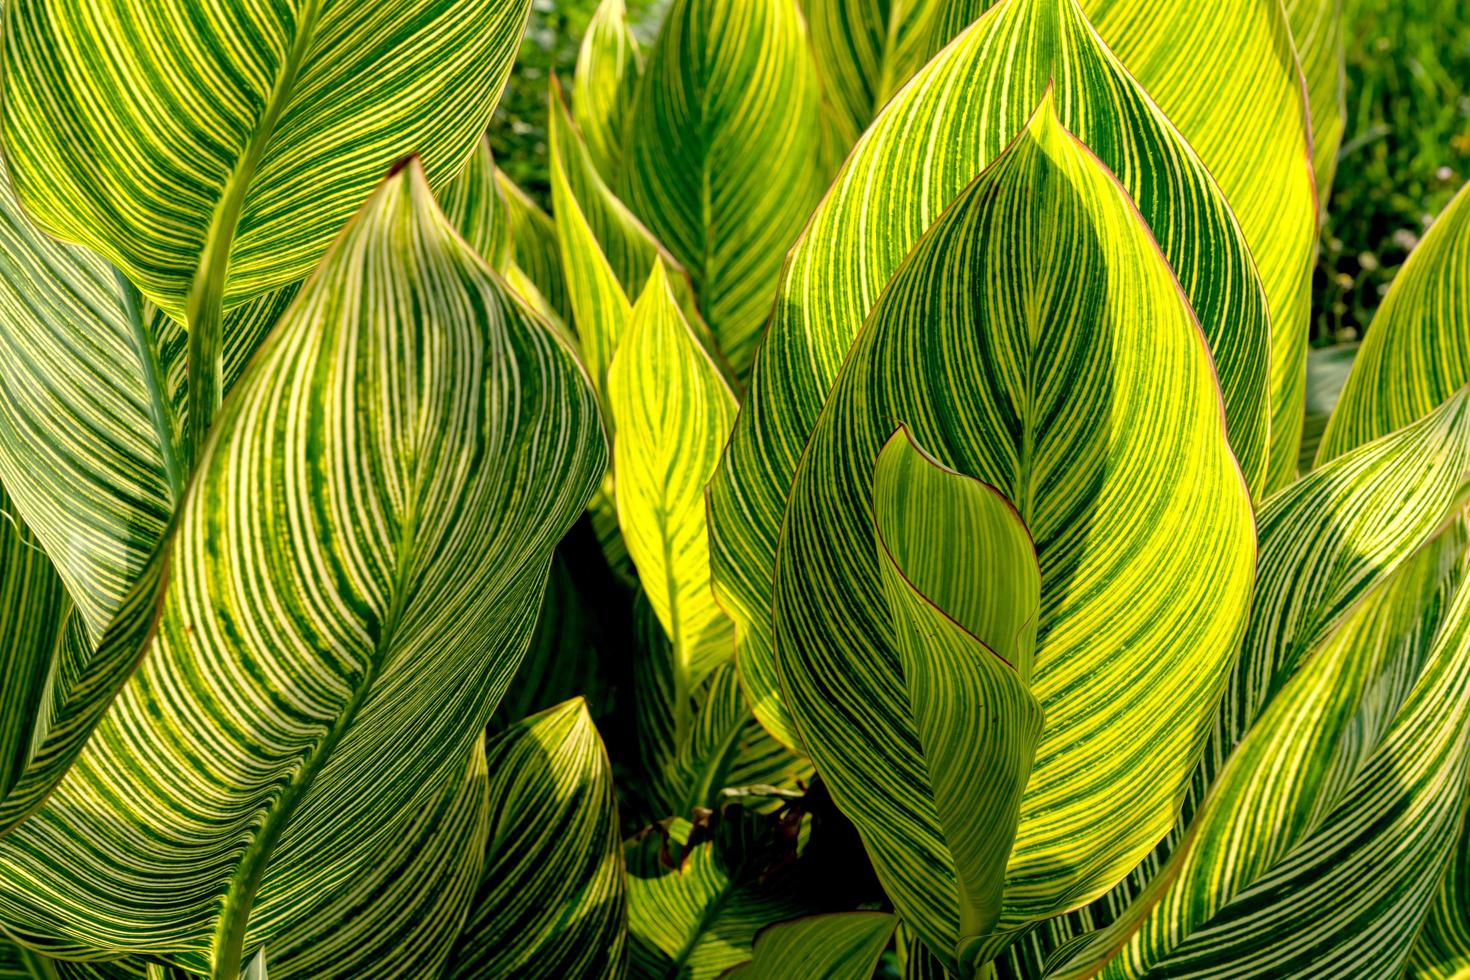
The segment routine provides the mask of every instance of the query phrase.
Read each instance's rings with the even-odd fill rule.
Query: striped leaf
[[[1253,488],[1263,486],[1267,454],[1268,327],[1264,295],[1231,214],[1204,168],[1121,65],[1105,50],[1070,0],[1005,0],[957,38],[892,100],[856,148],[789,259],[762,352],[728,450],[710,488],[716,587],[736,622],[742,667],[758,716],[783,742],[797,743],[775,679],[769,622],[771,569],[792,475],[845,354],[890,276],[930,223],[1016,135],[1052,80],[1061,121],[1097,153],[1135,200],[1199,317],[1219,371],[1232,444]]]
[[[1100,34],[1198,154],[1224,194],[1248,243],[1267,296],[1271,322],[1271,448],[1268,488],[1278,488],[1294,480],[1301,434],[1312,271],[1315,262],[1318,222],[1304,81],[1285,12],[1278,0],[1078,0]]]
[[[575,698],[519,722],[492,741],[488,748],[490,833],[480,882],[464,932],[455,945],[445,978],[524,977],[528,978],[615,977],[623,976],[627,920],[622,853],[609,759],[583,699]]]
[[[662,266],[657,264],[631,315],[608,375],[608,401],[615,430],[614,463],[618,520],[629,552],[652,607],[672,644],[676,734],[687,730],[689,697],[706,674],[734,653],[731,623],[716,603],[710,580],[710,563],[704,491],[736,414],[735,398],[681,315]]]
[[[1318,461],[1330,460],[1353,447],[1400,428],[1430,412],[1470,380],[1470,218],[1470,187],[1468,183],[1442,212],[1395,277],[1389,291],[1375,315],[1323,437]]]
[[[1327,423],[1340,397],[1358,349],[1357,343],[1313,349],[1308,352],[1304,428],[1298,467],[1302,473],[1309,472],[1314,466]]]
[[[46,808],[0,843],[0,916],[16,933],[57,951],[150,952],[229,980],[260,945],[278,946],[336,919],[351,919],[344,943],[373,924],[387,937],[400,907],[371,901],[385,875],[405,889],[438,871],[427,848],[408,854],[384,842],[411,840],[451,779],[463,783],[466,761],[528,642],[552,548],[583,507],[606,463],[592,393],[569,350],[519,305],[438,211],[421,167],[410,162],[369,200],[273,332],[227,404],[180,511],[158,638]],[[385,852],[414,862],[384,869]]]
[[[620,172],[628,120],[644,68],[644,56],[641,46],[628,27],[625,0],[601,0],[588,24],[579,49],[573,86],[573,117],[586,141],[589,152],[598,172],[608,183],[615,183]]]
[[[1277,695],[1225,765],[1172,861],[1117,924],[1088,938],[1049,977],[1231,976],[1400,976],[1459,830],[1467,787],[1466,764],[1470,757],[1470,589],[1465,587],[1465,533],[1455,526],[1408,561],[1395,576],[1358,602]]]
[[[821,162],[821,93],[797,0],[673,0],[651,53],[629,124],[621,188],[630,206],[690,273],[703,315],[726,358],[741,378],[747,373],[771,304],[784,252],[793,243],[827,181]]]
[[[464,169],[441,189],[438,196],[445,215],[475,251],[496,271],[505,274],[509,268],[513,257],[510,222],[503,190],[500,185],[488,136],[482,136]]]
[[[915,0],[890,4],[879,0],[801,0],[810,28],[811,42],[826,99],[844,155],[895,92],[958,32],[984,12],[988,0]]]
[[[1414,980],[1451,980],[1470,974],[1470,916],[1466,915],[1467,898],[1470,894],[1470,837],[1462,824],[1459,838],[1447,862],[1439,888],[1414,945],[1406,975]]]
[[[889,943],[898,921],[893,915],[879,912],[849,912],[807,917],[766,927],[756,937],[751,961],[726,972],[723,976],[729,980],[782,980],[786,978],[808,978],[812,980],[871,980],[880,957]]]
[[[630,960],[630,975],[637,980],[710,980],[751,958],[755,936],[768,925],[821,911],[803,891],[800,862],[783,864],[789,857],[779,845],[786,831],[775,818],[760,817],[732,807],[712,818],[713,824],[694,827],[680,819],[629,840],[627,844]]]
[[[1042,708],[1030,691],[1041,581],[1034,546],[1013,505],[995,489],[942,466],[915,444],[907,428],[894,433],[878,454],[873,477],[873,519],[881,577],[908,705],[944,843],[953,860],[959,922],[957,959],[963,972],[970,972],[969,956],[1000,920],[1007,865],[1017,831],[1020,806],[1043,727]]]
[[[941,961],[933,955],[913,931],[900,921],[894,937],[894,947],[896,963],[902,980],[948,980],[948,975]]]
[[[776,663],[802,738],[839,806],[854,820],[897,911],[951,968],[964,928],[957,862],[921,721],[912,714],[900,638],[886,606],[873,535],[873,466],[896,420],[941,463],[1003,492],[1035,539],[1041,586],[1031,691],[1046,715],[1010,858],[993,946],[965,954],[982,964],[1017,930],[1102,895],[1145,856],[1174,822],[1228,669],[1250,595],[1254,542],[1249,496],[1229,448],[1209,353],[1189,305],[1125,190],[1061,124],[1049,95],[1011,148],[955,200],[890,282],[844,364],[794,480],[775,574]],[[1128,731],[1128,752],[1118,751],[1119,730]],[[999,649],[1025,649],[1014,638]]]
[[[17,194],[45,231],[96,249],[119,267],[143,294],[189,326],[190,445],[200,449],[221,397],[222,312],[302,277],[315,266],[335,235],[396,158],[417,152],[440,184],[460,170],[483,131],[508,72],[529,10],[528,0],[429,0],[386,6],[307,0],[290,8],[129,0],[104,6],[16,0],[6,6],[3,133]]]
[[[1313,165],[1320,217],[1325,217],[1346,122],[1346,83],[1342,4],[1340,0],[1283,0],[1295,47],[1306,82],[1313,153]]]
[[[675,681],[676,664],[672,645],[643,593],[633,606],[636,637],[633,672],[639,766],[633,790],[649,823],[672,817],[688,817],[697,808],[717,807],[724,789],[752,786],[794,790],[799,782],[810,782],[810,764],[782,747],[756,722],[743,695],[733,662],[717,664],[692,690],[686,692],[681,716]]]
[[[562,271],[556,229],[551,218],[543,212],[531,198],[501,171],[496,170],[496,178],[506,203],[514,258],[508,280],[523,278],[535,286],[536,290],[564,322],[571,324],[572,316]]]

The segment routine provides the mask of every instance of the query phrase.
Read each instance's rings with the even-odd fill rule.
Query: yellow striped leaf
[[[744,378],[768,315],[784,252],[795,239],[827,181],[821,162],[821,95],[797,0],[674,0],[651,52],[628,128],[622,190],[630,206],[689,272],[702,311],[726,360]]]
[[[1470,187],[1467,183],[1436,220],[1397,275],[1373,319],[1323,437],[1318,462],[1330,460],[1348,450],[1404,426],[1430,412],[1470,380],[1470,200]]]
[[[615,430],[614,463],[618,520],[629,552],[652,607],[672,643],[675,731],[682,734],[689,724],[688,701],[704,676],[734,653],[731,623],[716,603],[710,582],[710,563],[704,491],[736,413],[735,399],[717,368],[697,342],[676,303],[662,265],[656,264],[620,343],[608,376],[608,400]]]
[[[579,49],[572,92],[572,113],[598,172],[610,183],[616,182],[621,166],[627,123],[643,71],[644,57],[641,46],[628,28],[625,0],[601,0],[588,24]]]
[[[843,358],[889,278],[926,229],[965,187],[1020,131],[1050,82],[1062,123],[1092,148],[1133,197],[1199,318],[1219,370],[1232,446],[1253,489],[1263,486],[1267,459],[1269,344],[1265,299],[1243,236],[1202,164],[1090,28],[1071,0],[1005,0],[964,32],[894,97],[858,145],[790,256],[773,316],[729,447],[710,489],[716,586],[737,624],[742,667],[759,719],[792,746],[797,740],[776,683],[770,634],[771,569],[792,475]]]
[[[1223,192],[1248,243],[1266,293],[1271,319],[1271,452],[1267,488],[1278,488],[1295,479],[1302,421],[1312,273],[1317,245],[1317,213],[1304,83],[1284,8],[1278,0],[1079,0],[1098,32],[1195,150]]]
[[[290,8],[129,0],[104,6],[16,0],[6,6],[3,132],[17,195],[47,232],[101,251],[148,297],[189,327],[190,446],[200,450],[222,393],[219,376],[223,311],[305,276],[394,160],[418,152],[440,184],[459,171],[483,131],[508,73],[529,8],[528,0],[427,0],[387,6],[306,0]]]
[[[1301,449],[1299,456],[1299,470],[1306,474],[1314,467],[1327,423],[1340,397],[1358,349],[1358,344],[1345,344],[1309,350],[1307,360],[1307,380],[1305,402],[1305,416]]]
[[[470,914],[443,976],[471,980],[493,977],[541,978],[620,977],[625,969],[626,912],[623,860],[610,762],[583,699],[576,698],[516,723],[489,745],[489,844]]]
[[[1346,87],[1342,0],[1283,0],[1295,47],[1306,82],[1313,152],[1313,164],[1318,201],[1319,216],[1325,217],[1346,122]]]
[[[562,271],[556,229],[552,219],[542,211],[530,197],[501,171],[497,169],[496,178],[507,206],[515,269],[532,284],[564,323],[571,324],[573,319]]]
[[[1104,894],[1150,851],[1173,823],[1214,713],[1249,601],[1255,552],[1250,499],[1228,444],[1209,352],[1189,304],[1125,190],[1062,125],[1049,95],[1009,149],[955,200],[888,284],[840,372],[792,485],[775,578],[776,663],[802,738],[837,803],[856,824],[898,913],[951,968],[962,931],[956,865],[927,767],[924,735],[911,711],[897,635],[884,604],[872,525],[872,468],[894,423],[902,421],[942,464],[999,489],[1035,537],[1041,584],[1032,691],[1046,716],[1005,877],[1002,910],[990,946],[966,954],[978,965],[1005,945],[1009,933]]]
[[[842,151],[839,160],[897,90],[957,33],[984,12],[989,0],[908,0],[892,3],[875,0],[801,0],[810,29],[812,47]]]
[[[552,548],[584,506],[606,464],[593,394],[570,351],[522,307],[439,213],[422,169],[411,161],[369,199],[261,349],[226,406],[180,510],[158,638],[45,808],[0,842],[0,916],[18,934],[58,951],[151,952],[220,978],[234,980],[248,955],[350,914],[355,928],[389,935],[401,903],[372,901],[386,879],[408,888],[436,870],[431,849],[387,851],[412,863],[384,869],[385,841],[411,840],[450,780],[464,781],[465,763],[527,645]]]
[[[1470,974],[1470,917],[1466,913],[1466,896],[1470,894],[1470,836],[1462,825],[1459,839],[1447,863],[1437,892],[1412,951],[1406,976],[1415,980],[1455,980]]]
[[[438,196],[445,215],[476,252],[496,271],[505,274],[511,265],[513,253],[507,205],[500,185],[488,136],[482,136],[464,169],[441,189]]]
[[[873,518],[883,592],[889,610],[906,696],[944,843],[953,860],[958,902],[958,962],[969,973],[968,952],[993,930],[1000,919],[1007,864],[1016,835],[1020,805],[1043,726],[1042,709],[1030,691],[1041,581],[1033,543],[1013,506],[998,491],[942,466],[924,453],[906,428],[894,433],[877,456],[873,479]]]
[[[1392,577],[1358,603],[1283,688],[1229,759],[1168,866],[1119,922],[1079,943],[1048,976],[1124,978],[1151,976],[1400,976],[1458,832],[1467,788],[1466,763],[1470,756],[1470,589],[1465,586],[1465,533],[1456,526],[1420,551]]]
[[[812,916],[766,927],[756,935],[751,962],[733,968],[722,976],[730,980],[870,980],[898,922],[894,915],[878,912],[859,911]]]

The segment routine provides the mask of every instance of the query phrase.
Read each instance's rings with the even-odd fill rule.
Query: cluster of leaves
[[[393,4],[7,0],[0,81],[0,354],[0,701],[0,969],[31,977],[832,977],[1453,976],[1470,968],[1470,849],[1461,830],[1470,786],[1470,189],[1458,193],[1406,262],[1357,356],[1309,355],[1311,277],[1344,127],[1342,25],[1334,0],[915,0],[672,0],[651,44],[634,35],[624,0],[602,0],[589,17],[570,80],[545,79],[550,214],[496,165],[487,129],[532,9],[526,0],[422,0]]]

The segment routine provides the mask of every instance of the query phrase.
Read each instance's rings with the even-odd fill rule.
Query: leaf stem
[[[191,461],[198,458],[222,399],[223,322],[226,281],[232,246],[246,194],[273,135],[282,112],[289,103],[319,18],[322,0],[310,0],[299,17],[297,33],[260,118],[213,214],[200,260],[186,302],[185,319],[188,329],[188,357],[187,364],[189,403],[187,444]]]
[[[182,496],[187,473],[185,464],[179,453],[177,429],[173,411],[154,338],[143,320],[141,295],[133,284],[121,271],[114,269],[127,320],[132,332],[135,351],[141,366],[149,401],[149,414],[155,431],[172,502],[177,505]]]

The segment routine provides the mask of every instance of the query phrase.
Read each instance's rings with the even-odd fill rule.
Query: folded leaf
[[[1271,324],[1271,403],[1269,490],[1294,480],[1301,434],[1312,273],[1315,262],[1318,225],[1306,91],[1284,8],[1277,2],[1223,3],[1209,0],[1080,0],[1081,8],[1093,19],[1098,32],[1200,157],[1226,198],[1248,243],[1268,301]]]
[[[736,621],[743,673],[760,720],[791,746],[798,742],[776,684],[770,633],[771,569],[792,475],[844,356],[886,283],[926,229],[986,164],[1017,136],[1050,83],[1062,122],[1100,156],[1137,204],[1199,318],[1220,375],[1231,442],[1252,488],[1263,486],[1267,456],[1269,346],[1265,299],[1243,236],[1203,165],[1081,17],[1071,0],[1006,0],[961,34],[891,101],[857,147],[790,255],[773,315],[740,417],[710,491],[716,584],[722,603]]]
[[[1470,380],[1470,352],[1466,342],[1470,335],[1470,187],[1467,183],[1435,221],[1396,276],[1373,320],[1323,437],[1318,461],[1328,461],[1348,450],[1404,426],[1430,412]]]
[[[584,137],[597,170],[608,183],[615,183],[620,172],[627,122],[643,70],[644,58],[641,46],[628,27],[625,0],[601,0],[588,24],[579,49],[573,87],[573,116]]]
[[[859,830],[897,912],[951,968],[961,928],[956,866],[922,723],[911,708],[901,643],[886,607],[873,535],[872,465],[897,420],[945,466],[993,486],[1010,500],[1035,539],[1041,586],[1032,692],[1046,715],[1005,879],[997,945],[1008,933],[1102,895],[1146,855],[1173,823],[1231,662],[1250,595],[1255,548],[1249,497],[1227,442],[1210,356],[1191,309],[1124,189],[1060,123],[1049,95],[1011,148],[958,197],[916,247],[877,303],[844,366],[803,457],[789,500],[775,580],[776,656],[788,702],[820,775]],[[1015,602],[1020,597],[999,589],[982,602]],[[953,591],[966,583],[939,578]],[[1019,606],[1007,622],[1025,621]]]
[[[617,977],[623,974],[627,921],[622,853],[610,764],[584,700],[576,698],[518,722],[491,742],[488,753],[491,776],[488,795],[491,824],[483,870],[467,923],[449,959],[445,978],[522,977]]]
[[[994,929],[1000,918],[1007,864],[1016,835],[1020,804],[1043,727],[1042,709],[1029,690],[1041,587],[1035,549],[1015,509],[998,491],[944,467],[926,456],[906,428],[890,438],[878,455],[873,478],[873,512],[881,575],[909,706],[941,832],[953,862],[959,905],[959,962],[969,973],[968,953]]]
[[[712,592],[704,491],[735,416],[735,399],[713,362],[701,348],[679,310],[662,266],[657,264],[635,308],[608,375],[608,400],[615,430],[614,460],[618,522],[650,603],[672,643],[675,729],[680,734],[687,730],[689,697],[706,674],[733,654],[733,631]]]
[[[151,952],[232,980],[249,954],[297,931],[351,914],[356,928],[397,919],[399,909],[331,888],[332,883],[374,876],[386,841],[408,837],[449,776],[462,768],[526,648],[553,547],[585,505],[606,461],[592,394],[570,351],[520,305],[439,213],[421,168],[411,162],[372,196],[284,317],[227,404],[181,508],[158,638],[46,808],[0,843],[0,916],[17,934],[59,951]],[[425,853],[394,874],[404,887],[431,868]]]
[[[1346,122],[1346,87],[1342,0],[1283,0],[1296,51],[1300,61],[1307,88],[1316,190],[1320,213],[1324,220]]]
[[[894,915],[878,912],[848,912],[808,917],[766,927],[756,937],[751,961],[726,972],[723,976],[729,980],[774,980],[799,977],[811,980],[870,980],[898,922]]]
[[[827,181],[821,162],[821,95],[797,0],[674,0],[651,52],[629,126],[621,187],[630,206],[690,273],[700,307],[725,357],[740,377],[746,375],[770,307],[784,252],[795,239]]]
[[[1283,688],[1229,759],[1169,865],[1117,924],[1084,940],[1049,977],[1098,976],[1109,978],[1193,975],[1263,976],[1400,976],[1457,835],[1467,790],[1466,763],[1470,756],[1470,590],[1465,587],[1465,534],[1455,527],[1415,556],[1396,576],[1362,600]]]

